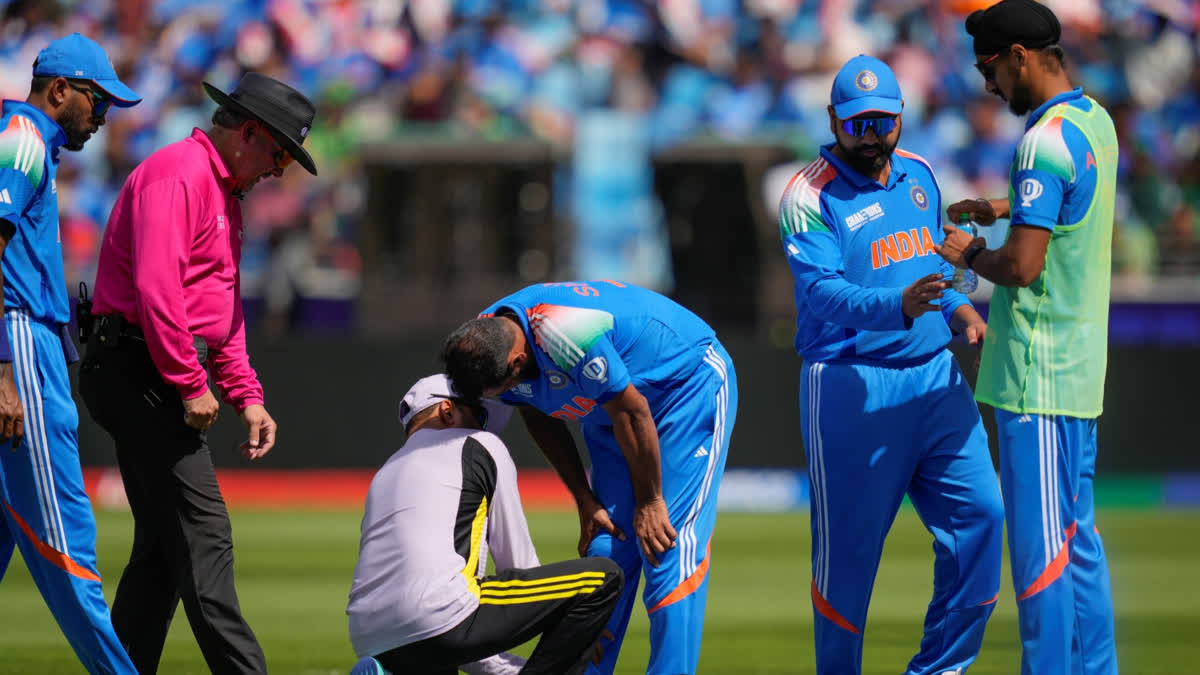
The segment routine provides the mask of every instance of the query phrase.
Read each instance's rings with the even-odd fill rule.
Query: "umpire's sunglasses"
[[[898,123],[898,117],[876,117],[872,118],[852,118],[841,121],[841,127],[844,132],[855,137],[864,137],[868,129],[874,130],[877,137],[883,137],[895,129]]]
[[[488,410],[481,402],[477,401],[473,402],[465,398],[452,396],[444,396],[436,395],[441,398],[445,398],[452,402],[463,406],[467,408],[471,411],[472,415],[478,423],[481,430],[486,430],[489,415]]]

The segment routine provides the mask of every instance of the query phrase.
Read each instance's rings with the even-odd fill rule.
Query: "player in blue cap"
[[[84,488],[78,454],[78,414],[71,395],[67,365],[79,359],[66,328],[70,315],[64,277],[55,177],[61,148],[78,151],[103,124],[110,108],[134,106],[141,99],[119,80],[102,46],[77,33],[51,42],[35,59],[30,92],[25,102],[4,100],[0,121],[0,307],[6,324],[0,332],[0,537],[0,575],[7,566],[17,545],[38,588],[82,664],[92,673],[133,673],[137,672],[113,630],[96,565],[94,516]]]
[[[914,675],[961,673],[975,660],[999,590],[1003,509],[984,429],[968,383],[947,347],[952,329],[979,345],[988,329],[965,296],[949,288],[950,267],[934,250],[942,240],[940,192],[930,165],[920,157],[897,148],[901,131],[903,102],[899,85],[890,68],[878,59],[861,55],[850,60],[834,78],[829,116],[835,142],[821,147],[818,159],[794,176],[780,203],[781,238],[793,277],[798,321],[794,347],[804,360],[800,389],[802,423],[811,484],[812,594],[817,673],[860,673],[865,620],[885,537],[906,494],[934,539],[934,583],[920,647],[904,672]]]

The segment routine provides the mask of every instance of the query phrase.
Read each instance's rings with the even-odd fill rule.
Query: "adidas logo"
[[[0,190],[0,203],[8,204],[12,205],[12,201],[8,190],[5,188]]]
[[[700,447],[694,454],[693,456],[697,458],[709,456],[709,452],[705,447]]]

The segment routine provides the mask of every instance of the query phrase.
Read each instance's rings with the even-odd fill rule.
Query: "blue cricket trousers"
[[[1095,522],[1093,486],[1097,448],[1095,419],[1016,413],[995,409],[999,438],[1002,488],[1006,509],[1011,564],[1018,608],[1023,674],[1110,675],[1118,672],[1114,636],[1114,618],[1106,556]]]
[[[13,369],[19,397],[25,410],[24,438],[14,452],[9,441],[0,445],[0,495],[3,513],[0,523],[0,576],[6,568],[17,545],[32,577],[63,632],[85,668],[92,674],[137,673],[114,631],[96,565],[96,527],[91,505],[85,492],[78,453],[78,414],[71,395],[67,365],[58,329],[33,320],[21,309],[10,309],[5,317],[14,356]]]
[[[969,666],[975,659],[998,594],[1001,565],[1003,508],[981,418],[969,387],[951,352],[944,350],[923,363],[902,367],[841,363],[805,362],[801,379],[801,415],[811,484],[812,584],[817,672],[823,675],[860,673],[865,619],[885,539],[906,493],[935,542],[934,587],[924,624],[924,637],[905,673],[937,675]]]
[[[614,523],[627,534],[623,542],[604,532],[593,539],[587,555],[609,557],[621,567],[626,579],[621,596],[607,626],[616,640],[602,640],[604,655],[601,664],[589,666],[587,674],[612,674],[628,624],[637,591],[639,575],[644,575],[643,602],[649,615],[651,648],[648,675],[689,675],[697,672],[705,611],[711,540],[715,525],[718,492],[737,409],[737,385],[732,360],[722,346],[714,340],[694,375],[675,389],[671,403],[654,414],[659,437],[664,499],[667,503],[670,521],[677,531],[676,546],[659,556],[657,568],[644,559],[633,530],[634,497],[627,464],[609,426],[583,425],[583,431],[592,463],[592,488],[607,508]]]

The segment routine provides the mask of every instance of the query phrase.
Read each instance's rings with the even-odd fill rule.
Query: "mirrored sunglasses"
[[[895,117],[880,117],[878,118],[854,118],[842,120],[841,125],[844,132],[856,137],[864,137],[868,129],[874,130],[876,136],[881,137],[886,135],[896,128],[899,119]]]
[[[103,94],[97,91],[90,86],[83,85],[79,85],[72,81],[68,80],[68,85],[77,91],[88,95],[91,103],[93,116],[98,117],[104,117],[108,111],[112,108],[114,101]]]

